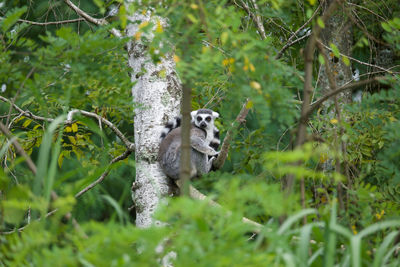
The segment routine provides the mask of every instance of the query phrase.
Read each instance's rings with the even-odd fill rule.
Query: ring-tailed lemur
[[[214,124],[215,118],[220,117],[218,113],[208,109],[201,109],[196,111],[191,111],[192,120],[192,124],[190,136],[192,149],[191,156],[191,177],[199,176],[209,172],[212,167],[212,163],[218,153],[214,148],[219,146],[219,133]],[[158,161],[165,174],[169,177],[175,180],[179,180],[181,145],[181,126],[180,128],[181,118],[177,117],[172,121],[168,122],[161,135],[161,140],[162,138],[158,155]]]
[[[215,118],[219,117],[219,114],[209,109],[200,109],[191,112],[191,118],[192,118],[191,122],[193,125],[193,123],[198,127],[199,127],[199,123],[195,117],[198,115],[202,117],[204,122],[206,115],[211,115]],[[162,132],[160,137],[162,141],[172,130],[181,126],[181,116],[178,116],[171,120],[167,123],[162,131]],[[213,137],[209,144],[214,150],[218,150],[220,143],[221,143],[220,138],[220,134],[218,129],[213,123],[213,128],[212,135]],[[211,135],[210,136],[208,131],[207,134],[208,139],[209,139]]]

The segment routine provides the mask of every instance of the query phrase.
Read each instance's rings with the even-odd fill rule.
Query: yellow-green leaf
[[[342,59],[345,65],[348,66],[350,65],[350,61],[348,57],[346,56],[342,56]]]
[[[330,44],[330,48],[331,48],[333,53],[335,57],[340,58],[340,54],[339,50],[335,44],[331,43]]]
[[[163,31],[163,27],[160,20],[157,20],[156,28],[156,32],[158,33],[162,33]]]
[[[77,132],[78,131],[78,127],[76,123],[73,123],[71,126],[73,132]]]
[[[225,44],[228,38],[228,33],[227,32],[223,32],[221,35],[221,43],[224,44]]]
[[[122,4],[119,9],[119,16],[121,23],[121,28],[124,29],[126,28],[127,20],[127,15],[126,8],[124,4]]]
[[[72,136],[68,136],[68,140],[69,139],[71,143],[75,145],[76,143],[76,139]]]
[[[308,0],[308,2],[312,5],[314,5],[316,2],[316,0]]]
[[[246,105],[246,109],[251,109],[253,106],[254,105],[252,101],[250,100],[249,100]]]
[[[33,120],[28,119],[23,123],[22,127],[25,128],[29,126],[32,121]]]
[[[324,23],[320,17],[318,17],[317,21],[318,25],[322,28],[325,28],[325,24]]]
[[[319,63],[322,65],[326,64],[325,63],[325,60],[323,56],[320,54],[318,56]]]
[[[64,156],[63,152],[62,154],[61,152],[58,158],[58,164],[60,168],[61,168]]]
[[[195,15],[188,13],[190,14],[187,14],[188,19],[193,23],[195,24],[199,21],[193,16]]]

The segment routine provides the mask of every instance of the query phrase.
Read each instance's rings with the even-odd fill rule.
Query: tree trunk
[[[339,8],[335,14],[329,18],[329,20],[325,23],[325,27],[321,33],[321,40],[327,47],[332,43],[337,47],[340,52],[345,55],[351,56],[352,37],[351,26],[351,21],[346,18],[343,8]],[[337,87],[341,87],[352,79],[352,74],[351,67],[344,64],[343,60],[336,58],[333,54],[326,50],[328,56],[331,69],[334,75]],[[322,68],[321,73],[320,86],[322,95],[329,93],[330,89],[328,78],[325,68]],[[340,103],[349,103],[351,100],[351,91],[346,91],[339,94],[337,98]],[[325,102],[324,106],[327,107],[333,103],[333,100]],[[333,0],[325,1],[325,10]]]
[[[133,37],[132,41],[128,42],[127,46],[129,58],[129,66],[132,68],[131,79],[135,83],[132,89],[133,99],[136,107],[134,121],[136,172],[136,178],[132,190],[132,196],[136,209],[136,225],[139,227],[148,227],[153,223],[152,215],[162,196],[171,195],[173,191],[173,184],[162,172],[157,161],[157,155],[159,147],[161,131],[167,121],[173,117],[178,115],[180,111],[182,93],[180,81],[175,71],[175,63],[172,58],[172,55],[168,55],[158,63],[154,63],[148,53],[147,47],[141,40],[137,40],[140,22],[155,20],[148,14],[136,14],[128,19],[132,22],[127,27],[127,36]],[[145,35],[150,41],[154,34],[149,33]],[[166,21],[158,18],[164,26],[166,25]],[[159,75],[162,70],[163,75]]]

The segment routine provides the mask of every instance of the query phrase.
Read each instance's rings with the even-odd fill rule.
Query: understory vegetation
[[[94,18],[105,18],[101,26],[80,16],[64,1],[0,1],[0,266],[319,266],[400,266],[400,6],[397,0],[377,1],[285,0],[137,1],[104,0],[80,1],[79,8]],[[245,120],[234,132],[227,160],[222,168],[192,181],[193,185],[221,206],[183,196],[162,199],[154,215],[156,225],[144,229],[135,227],[135,205],[132,200],[132,184],[135,179],[135,155],[126,149],[134,141],[134,111],[145,107],[133,102],[126,44],[132,39],[123,35],[132,13],[150,14],[167,19],[168,27],[159,21],[138,23],[140,31],[132,38],[144,43],[153,61],[157,62],[172,54],[182,84],[192,89],[192,109],[209,108],[221,114],[216,123],[223,138],[244,104],[250,110]],[[339,35],[328,36],[327,30],[340,22],[346,25]],[[244,217],[263,226],[255,228],[253,223],[242,222]],[[122,33],[120,38],[111,34],[116,28]],[[344,42],[350,47],[346,52],[340,46]],[[337,5],[336,10],[328,10],[332,3]],[[150,31],[154,38],[146,40]],[[161,71],[153,75],[166,76]],[[336,91],[347,86],[348,90]]]

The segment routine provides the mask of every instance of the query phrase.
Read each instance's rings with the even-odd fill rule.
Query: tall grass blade
[[[297,256],[299,263],[300,261],[300,266],[306,266],[308,265],[307,261],[309,256],[309,251],[310,237],[312,228],[317,226],[319,227],[323,227],[326,225],[325,224],[321,222],[322,223],[311,223],[306,225],[301,228],[300,233],[300,238],[297,250]]]
[[[42,184],[44,185],[46,194],[45,197],[47,200],[49,196],[49,186],[47,182],[48,178],[48,163],[49,159],[53,133],[57,129],[58,125],[62,123],[67,116],[63,115],[56,118],[49,126],[43,137],[39,153],[39,156],[37,166],[37,174],[34,181],[33,190],[34,194],[38,196],[41,195],[41,190]]]
[[[299,220],[303,217],[312,214],[316,214],[317,211],[314,209],[304,209],[288,218],[281,226],[278,230],[277,234],[278,233],[280,235],[284,234],[295,222]]]
[[[383,261],[384,255],[387,250],[389,246],[393,241],[397,235],[399,233],[396,231],[394,231],[385,237],[385,238],[382,243],[379,247],[375,254],[375,257],[372,266],[375,267],[379,267],[383,265]]]

